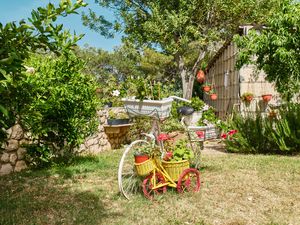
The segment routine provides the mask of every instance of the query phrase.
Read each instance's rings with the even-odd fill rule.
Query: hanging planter
[[[264,102],[268,103],[272,98],[272,94],[265,94],[261,96],[263,97],[262,98]]]
[[[203,70],[199,70],[197,74],[196,78],[199,83],[203,83],[205,80],[205,74]]]
[[[215,89],[212,89],[209,94],[210,95],[210,99],[213,101],[217,100],[217,95]]]
[[[215,100],[217,100],[217,94],[215,93],[211,94],[210,95],[210,99],[214,101]]]
[[[203,84],[203,88],[202,86],[204,92],[209,92],[211,89],[211,84],[207,83]]]

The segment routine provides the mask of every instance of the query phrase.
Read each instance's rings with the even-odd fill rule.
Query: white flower
[[[26,72],[32,74],[36,73],[35,72],[35,69],[33,67],[23,66],[26,68]]]
[[[205,119],[204,118],[203,123],[207,124],[211,123],[207,120]]]
[[[112,92],[112,96],[119,96],[120,95],[120,91],[119,90],[115,90]]]
[[[203,111],[207,111],[209,108],[208,104],[207,106],[206,104],[203,108]]]
[[[221,120],[219,120],[215,123],[219,125],[220,123],[221,125]]]

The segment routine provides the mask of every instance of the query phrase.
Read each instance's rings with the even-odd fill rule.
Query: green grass
[[[117,181],[117,172],[118,162],[121,155],[120,151],[113,151],[104,153],[97,157],[86,157],[78,158],[72,166],[58,167],[36,171],[28,171],[8,176],[0,177],[0,225],[13,224],[21,225],[36,224],[116,224],[124,225],[135,224],[226,224],[230,225],[247,224],[279,225],[286,224],[299,224],[300,218],[300,157],[295,157],[252,155],[203,155],[201,174],[202,184],[200,193],[189,193],[181,195],[170,189],[167,193],[161,196],[157,201],[151,202],[147,200],[140,194],[136,195],[130,202],[118,194]]]

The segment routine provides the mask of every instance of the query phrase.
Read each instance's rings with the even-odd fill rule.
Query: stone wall
[[[25,133],[20,125],[17,124],[7,130],[8,137],[6,143],[3,143],[1,147],[5,150],[0,153],[0,175],[4,175],[8,174],[12,172],[18,172],[22,170],[27,168],[25,160],[26,149],[22,147],[22,144],[30,143],[30,135]],[[108,114],[107,110],[102,110],[97,112],[99,121],[98,131],[93,135],[85,140],[84,144],[81,145],[77,152],[83,153],[96,154],[102,151],[109,150],[111,149],[111,145],[108,141],[108,138],[104,131],[104,125],[106,122]]]
[[[99,120],[99,123],[97,131],[95,134],[89,137],[85,140],[84,144],[81,145],[78,151],[78,152],[83,153],[92,154],[96,154],[103,151],[107,150],[111,150],[111,145],[108,140],[108,138],[105,132],[104,127],[104,126],[107,122],[108,114],[108,110],[104,109],[106,110],[101,110],[97,112]]]
[[[0,151],[0,175],[3,175],[8,174],[14,171],[18,172],[26,168],[27,168],[27,166],[24,160],[25,155],[26,153],[26,149],[20,146],[23,145],[21,144],[28,143],[28,137],[23,131],[20,125],[18,124],[17,124],[7,130],[8,135],[8,139],[7,142],[2,144],[2,148],[5,150],[1,153]]]

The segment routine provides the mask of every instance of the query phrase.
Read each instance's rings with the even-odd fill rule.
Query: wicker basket
[[[180,175],[184,170],[189,168],[190,167],[189,162],[188,160],[181,160],[183,161],[174,162],[162,161],[162,165],[166,171],[174,181],[178,181]]]
[[[135,163],[135,167],[138,175],[140,176],[144,176],[148,175],[152,170],[153,172],[154,167],[153,160],[151,159],[149,159],[141,163]]]

